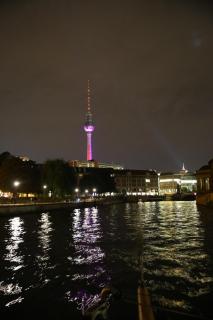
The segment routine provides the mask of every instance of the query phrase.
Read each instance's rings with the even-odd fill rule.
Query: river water
[[[134,204],[120,204],[95,208],[77,209],[66,212],[57,212],[51,213],[45,212],[8,217],[0,217],[0,315],[27,318],[34,316],[39,317],[44,316],[48,319],[82,319],[82,309],[86,302],[97,299],[103,287],[110,286],[121,292],[121,298],[112,302],[109,312],[110,319],[137,319],[136,293],[138,282],[142,275],[151,295],[153,305],[156,310],[163,308],[183,313],[207,317],[213,320],[213,312],[211,306],[213,298],[213,211],[201,212],[194,201],[179,202],[149,202]]]

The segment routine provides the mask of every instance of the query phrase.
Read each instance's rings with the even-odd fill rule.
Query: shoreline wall
[[[120,199],[98,199],[93,201],[75,202],[62,202],[46,203],[42,203],[20,204],[12,204],[0,205],[0,216],[7,215],[12,215],[30,213],[43,212],[49,211],[66,210],[66,211],[74,209],[97,206],[108,205],[120,203],[124,203],[126,201],[122,198]]]
[[[213,207],[213,192],[207,192],[209,193],[197,194],[196,201],[197,204],[200,205],[208,206]]]
[[[107,198],[95,199],[91,201],[71,202],[59,201],[61,202],[45,202],[41,203],[41,202],[28,203],[4,204],[0,204],[0,216],[6,215],[10,216],[11,215],[23,214],[40,212],[53,211],[65,210],[67,211],[75,209],[90,207],[97,206],[102,206],[115,204],[122,203],[135,203],[139,202],[160,201],[175,201],[182,200],[180,201],[195,200],[190,198],[186,199],[179,198],[171,199],[172,198],[166,199],[165,197],[159,196],[131,197],[133,196],[122,196],[118,197],[113,197]]]

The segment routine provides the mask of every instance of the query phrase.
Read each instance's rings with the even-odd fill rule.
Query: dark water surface
[[[136,296],[137,287],[141,272],[140,256],[143,255],[144,275],[145,282],[151,293],[153,304],[156,308],[166,308],[182,312],[205,316],[213,320],[213,313],[212,309],[213,297],[213,211],[201,212],[197,208],[195,202],[170,202],[150,202],[135,204],[121,204],[103,207],[86,209],[77,209],[70,212],[64,212],[32,214],[10,217],[0,217],[0,315],[9,316],[21,316],[27,318],[34,316],[44,317],[48,319],[82,319],[81,310],[83,301],[87,301],[96,297],[104,286],[109,285],[119,289],[122,293],[122,299],[114,303],[111,312],[111,319],[137,319]]]

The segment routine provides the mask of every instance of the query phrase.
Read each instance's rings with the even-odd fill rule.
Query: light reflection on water
[[[9,219],[5,226],[5,229],[8,235],[4,240],[5,246],[5,251],[3,259],[6,263],[5,268],[9,272],[15,273],[20,272],[24,265],[24,258],[20,250],[20,245],[24,242],[23,238],[24,232],[25,234],[24,228],[24,224],[23,220],[19,217],[14,217]],[[12,297],[9,302],[4,305],[9,306],[15,303],[19,303],[24,299],[20,295],[22,292],[22,287],[18,281],[18,279],[11,279],[1,279],[0,284],[0,294],[2,293]],[[14,295],[18,295],[18,298],[14,299]]]
[[[44,285],[50,281],[49,276],[48,278],[47,270],[56,267],[51,263],[50,259],[50,255],[49,253],[51,249],[51,235],[53,230],[52,226],[52,222],[50,220],[50,214],[48,213],[42,213],[39,219],[38,220],[38,231],[37,235],[38,239],[38,249],[40,249],[40,251],[36,256],[36,261],[37,267],[33,275],[37,275],[40,280],[39,286],[40,285]]]
[[[10,268],[15,271],[19,269],[23,266],[23,257],[20,253],[19,248],[20,245],[23,241],[23,236],[24,232],[23,221],[20,217],[15,217],[10,219],[8,224],[7,226],[8,232],[10,235],[9,239],[5,239],[6,245],[6,249],[7,253],[5,257],[5,260],[10,262],[10,266],[7,268]]]
[[[48,252],[50,249],[50,234],[53,230],[51,226],[52,226],[52,223],[50,221],[50,214],[48,213],[42,213],[41,218],[37,221],[39,221],[40,227],[38,233],[38,238],[43,252],[43,256],[46,256],[46,260],[48,260],[49,259]]]
[[[203,295],[211,291],[213,281],[212,274],[210,274],[210,264],[209,257],[204,247],[204,230],[199,218],[199,214],[195,202],[163,202],[161,203],[144,203],[141,208],[141,212],[144,218],[144,271],[146,282],[152,293],[153,302],[158,305],[195,312],[193,303],[193,299]]]
[[[78,290],[73,292],[71,291],[66,292],[66,296],[69,302],[75,302],[79,310],[84,309],[84,305],[89,303],[87,302],[91,300],[98,299],[97,292],[97,288],[101,289],[110,279],[106,272],[104,262],[105,254],[99,244],[102,238],[102,234],[98,209],[94,207],[91,209],[85,208],[83,212],[79,209],[74,210],[72,228],[72,234],[75,251],[75,256],[71,256],[67,257],[71,264],[82,267],[77,272],[72,274],[72,281],[81,283]],[[91,289],[95,286],[95,292]]]
[[[82,308],[82,300],[86,303],[97,298],[102,288],[110,283],[122,289],[123,296],[134,301],[141,268],[139,256],[143,255],[144,265],[143,269],[145,282],[150,290],[154,305],[200,314],[204,307],[202,298],[213,294],[212,262],[205,245],[205,227],[202,223],[195,202],[168,202],[151,202],[135,204],[125,204],[96,208],[76,209],[71,212],[44,213],[11,218],[1,217],[0,222],[0,251],[1,263],[3,270],[0,282],[0,304],[11,309],[18,305],[22,305],[26,308],[31,308],[37,299],[36,309],[41,304],[52,303],[52,314],[67,306],[70,314],[75,313],[75,319],[81,319],[81,313],[74,310]],[[207,245],[212,248],[212,242]]]

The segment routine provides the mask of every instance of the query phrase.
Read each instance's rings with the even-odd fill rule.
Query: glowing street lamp
[[[43,185],[43,192],[44,190],[43,195],[45,196],[47,188],[47,185]]]
[[[79,201],[79,188],[75,188],[75,190],[74,190],[76,194],[76,201]]]
[[[15,188],[19,187],[20,183],[20,182],[16,180],[16,181],[13,182],[14,187],[17,187]]]
[[[96,195],[96,193],[97,189],[95,188],[92,189],[93,193],[92,195],[93,195],[94,198]]]
[[[16,191],[13,195],[14,199],[17,197],[17,189],[20,185],[20,181],[16,180],[13,182],[13,185],[16,190]]]

